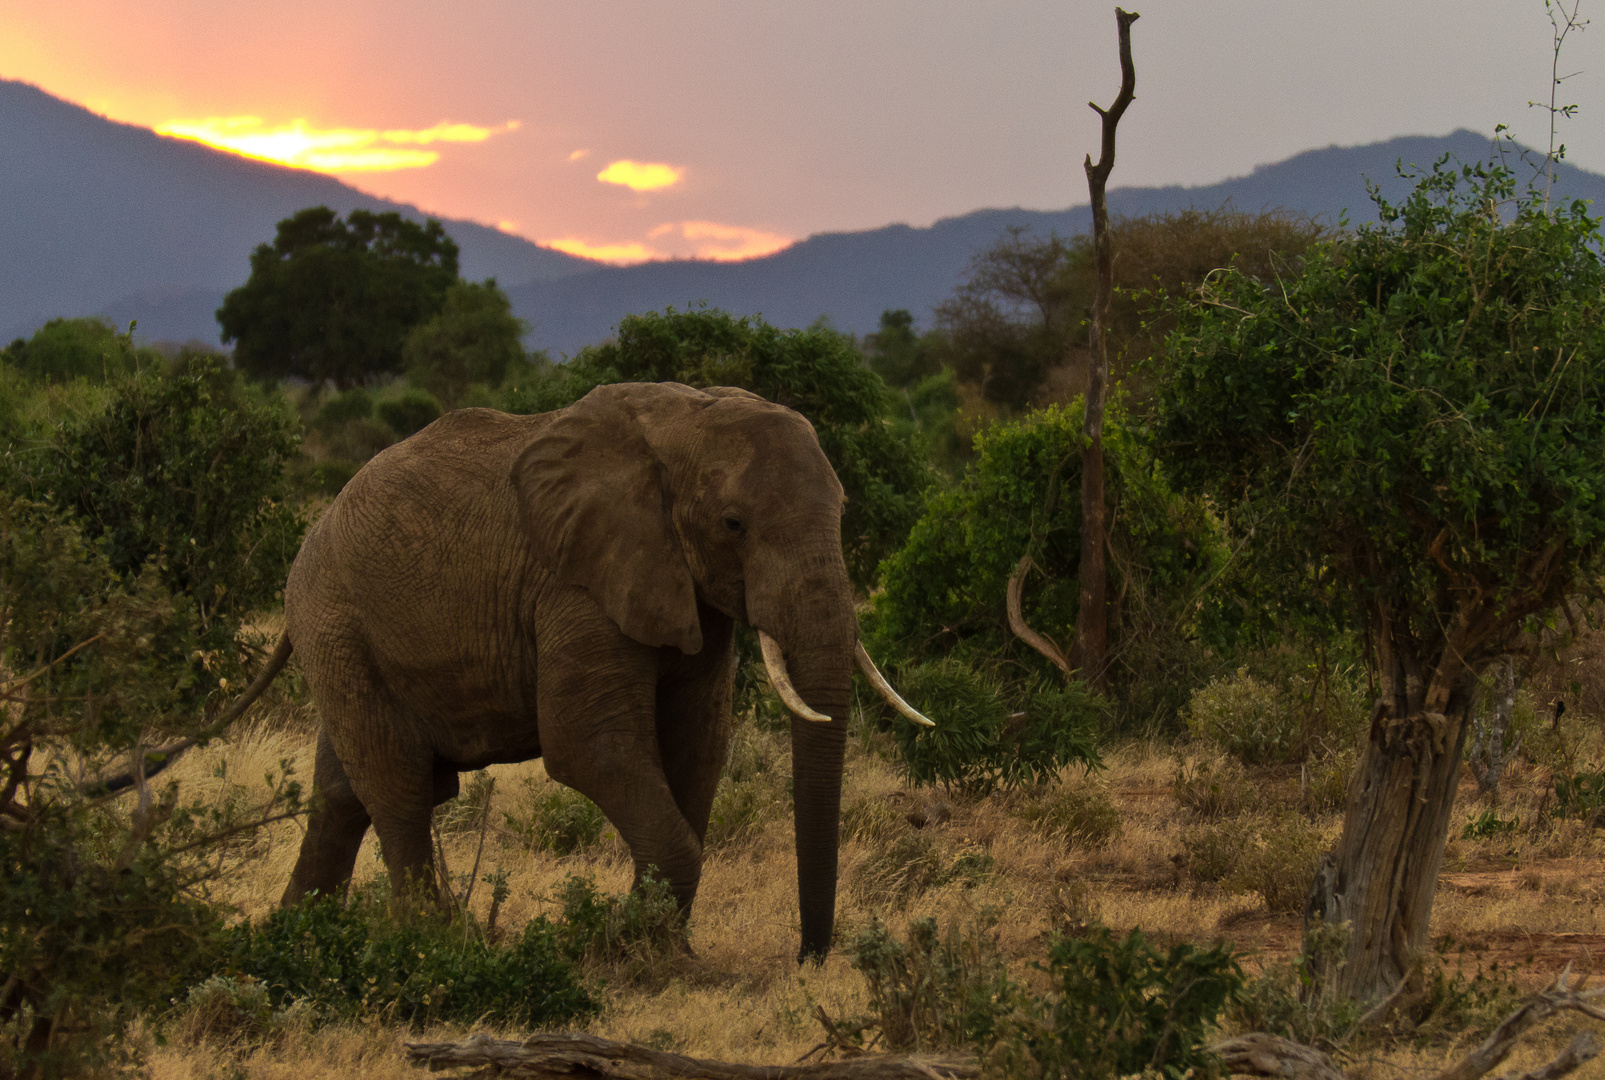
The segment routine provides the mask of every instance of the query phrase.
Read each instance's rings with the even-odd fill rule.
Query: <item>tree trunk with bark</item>
[[[1129,28],[1139,15],[1116,8],[1122,83],[1118,96],[1108,111],[1089,101],[1102,120],[1101,156],[1096,165],[1088,154],[1085,161],[1093,220],[1094,253],[1097,283],[1091,315],[1090,340],[1091,352],[1084,418],[1085,449],[1083,453],[1081,547],[1079,566],[1080,598],[1075,638],[1070,663],[1086,682],[1100,688],[1105,681],[1108,647],[1107,573],[1105,555],[1107,529],[1104,479],[1103,430],[1104,398],[1108,374],[1106,322],[1113,292],[1113,254],[1109,240],[1106,183],[1115,161],[1116,129],[1121,116],[1134,98],[1135,79]]]
[[[1335,970],[1320,973],[1328,991],[1366,1001],[1383,997],[1404,979],[1426,947],[1430,912],[1442,860],[1476,682],[1475,673],[1463,659],[1473,654],[1472,611],[1464,608],[1447,633],[1429,644],[1417,641],[1404,621],[1393,621],[1384,609],[1372,613],[1372,640],[1376,648],[1382,695],[1374,707],[1366,747],[1348,791],[1343,834],[1315,877],[1306,913],[1307,923],[1349,924],[1346,958]]]

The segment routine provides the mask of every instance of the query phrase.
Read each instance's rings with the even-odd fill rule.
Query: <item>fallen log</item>
[[[475,1076],[561,1080],[968,1080],[979,1075],[979,1065],[973,1061],[932,1060],[871,1056],[801,1065],[759,1066],[713,1061],[634,1046],[584,1034],[541,1033],[522,1040],[495,1039],[481,1033],[459,1043],[405,1043],[409,1062],[436,1070],[477,1067]]]

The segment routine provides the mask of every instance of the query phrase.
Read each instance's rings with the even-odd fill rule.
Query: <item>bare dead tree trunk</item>
[[[1507,654],[1494,663],[1494,681],[1482,693],[1482,707],[1473,726],[1472,744],[1467,754],[1467,761],[1477,782],[1480,796],[1489,797],[1496,793],[1506,766],[1519,752],[1525,736],[1519,736],[1511,746],[1506,747],[1504,741],[1509,729],[1514,707],[1516,692],[1515,659]]]
[[[1472,610],[1465,608],[1430,651],[1414,638],[1409,628],[1380,606],[1371,619],[1383,694],[1374,709],[1366,749],[1349,788],[1342,836],[1316,876],[1306,913],[1306,930],[1315,921],[1350,925],[1346,956],[1336,970],[1318,973],[1327,990],[1362,1001],[1382,998],[1404,978],[1426,945],[1431,906],[1441,865],[1476,682],[1474,673],[1461,658],[1470,654]]]
[[[1092,208],[1094,249],[1097,282],[1090,329],[1091,352],[1083,431],[1086,444],[1083,454],[1081,548],[1079,568],[1080,600],[1071,663],[1088,683],[1099,688],[1104,682],[1108,648],[1107,572],[1105,554],[1107,528],[1102,441],[1105,391],[1108,374],[1106,322],[1113,292],[1113,253],[1109,242],[1106,183],[1115,161],[1116,131],[1119,120],[1134,98],[1135,76],[1130,43],[1130,27],[1139,15],[1116,8],[1122,83],[1117,98],[1108,111],[1089,101],[1102,120],[1101,157],[1095,165],[1088,153],[1085,163]]]

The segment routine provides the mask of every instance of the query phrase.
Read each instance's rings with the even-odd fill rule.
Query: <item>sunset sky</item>
[[[369,192],[492,225],[570,252],[623,261],[676,256],[739,258],[767,253],[812,233],[931,221],[985,207],[1061,208],[1087,199],[1081,157],[1097,146],[1097,119],[1085,102],[1109,103],[1118,86],[1113,4],[1080,0],[789,0],[564,0],[319,0],[315,3],[272,0],[0,0],[0,76],[25,80],[112,118],[327,172]],[[1551,31],[1542,0],[1134,0],[1138,97],[1122,125],[1113,185],[1207,184],[1314,147],[1509,124],[1525,142],[1547,145],[1548,117],[1526,102],[1548,96]],[[1605,172],[1605,22],[1567,42],[1560,101],[1581,106],[1560,132],[1574,164]]]

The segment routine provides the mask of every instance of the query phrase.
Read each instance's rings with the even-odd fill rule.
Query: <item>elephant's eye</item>
[[[730,515],[726,515],[723,519],[724,526],[732,533],[741,533],[744,529],[743,524],[739,518]]]

